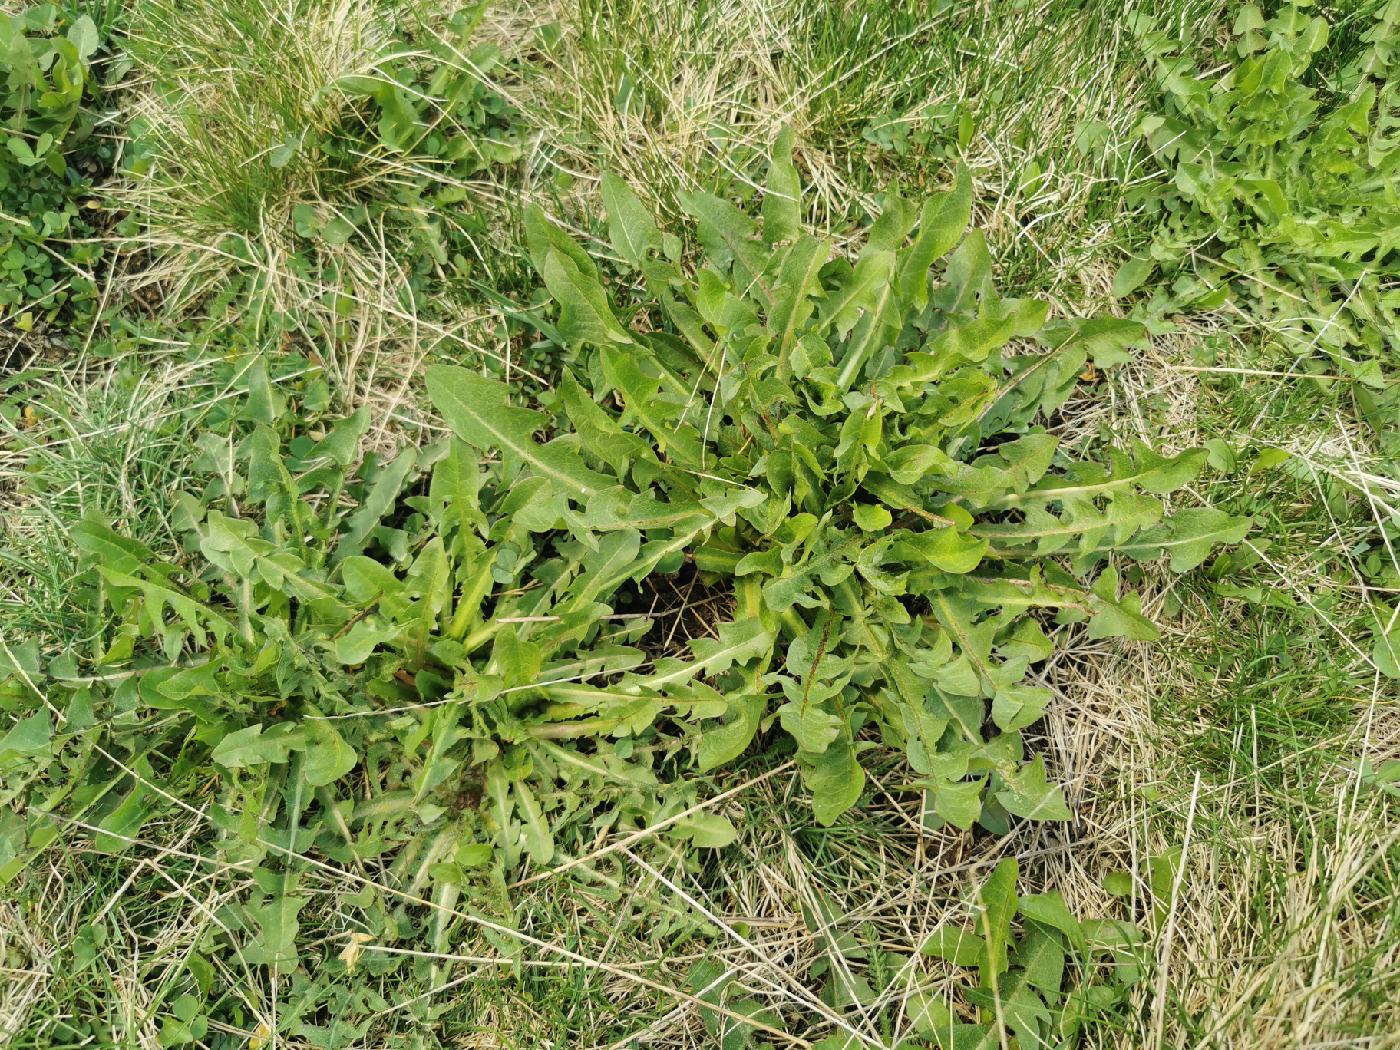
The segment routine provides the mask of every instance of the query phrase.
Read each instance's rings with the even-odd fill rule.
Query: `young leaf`
[[[738,832],[732,823],[722,814],[707,811],[703,811],[687,818],[678,825],[679,832],[687,837],[693,845],[699,848],[719,849],[729,845],[737,838]]]
[[[417,464],[418,452],[410,447],[402,452],[379,474],[357,510],[351,515],[334,553],[333,561],[337,563],[350,556],[361,553],[370,534],[389,512],[402,491],[409,476]]]
[[[831,743],[819,756],[800,755],[800,766],[804,780],[813,794],[813,813],[819,823],[827,827],[858,801],[864,786],[865,776],[850,740],[843,734]]]
[[[627,184],[610,173],[604,172],[601,182],[601,193],[606,210],[610,242],[621,257],[635,269],[640,269],[651,251],[660,250],[661,236],[649,213],[638,197]]]
[[[551,247],[546,252],[540,273],[548,290],[560,306],[559,331],[570,344],[601,346],[613,344],[631,344],[633,340],[613,315],[602,287],[594,277],[581,270],[570,256]]]
[[[998,988],[998,978],[1009,968],[1008,949],[1011,942],[1011,922],[1016,912],[1018,900],[1016,893],[1018,866],[1014,858],[1003,858],[978,891],[977,899],[981,909],[978,928],[985,943],[985,952],[980,969],[980,984],[987,989]]]
[[[802,751],[813,754],[820,754],[840,735],[843,723],[840,718],[823,710],[817,704],[789,701],[777,709],[783,729],[791,735]]]
[[[942,819],[963,830],[970,830],[982,813],[982,792],[985,784],[982,779],[962,782],[951,782],[939,784],[933,789],[934,811]]]
[[[334,723],[323,718],[319,713],[312,709],[305,721],[307,743],[305,757],[302,767],[302,774],[307,784],[316,787],[324,786],[332,783],[349,773],[356,765],[358,760],[355,752],[336,729]]]
[[[697,759],[698,769],[705,772],[731,762],[746,750],[754,739],[766,708],[763,696],[746,696],[729,697],[729,715],[724,722],[706,722],[701,729]]]
[[[1072,945],[1082,950],[1085,943],[1084,933],[1078,921],[1069,910],[1061,894],[1057,890],[1043,894],[1025,894],[1020,897],[1018,907],[1022,916],[1058,930],[1066,935]]]
[[[243,946],[240,955],[248,964],[269,966],[276,972],[290,973],[296,967],[298,958],[297,941],[299,929],[298,913],[308,902],[308,898],[280,893],[263,903],[245,905],[244,909],[251,923],[258,931],[255,937]]]
[[[960,927],[940,926],[919,947],[920,954],[941,958],[963,967],[981,967],[985,964],[987,947],[984,938],[969,930]]]
[[[555,853],[555,844],[551,831],[533,792],[525,782],[518,781],[513,785],[524,821],[525,843],[532,860],[537,864],[547,864]]]
[[[791,128],[785,127],[779,134],[774,144],[762,206],[763,228],[763,240],[770,246],[785,241],[795,241],[803,232],[800,215],[801,186],[792,159],[793,135]]]
[[[69,27],[66,35],[68,40],[73,44],[79,61],[85,61],[95,53],[99,45],[99,35],[95,24],[90,16],[83,14],[74,20]]]
[[[555,251],[565,254],[581,274],[595,281],[599,279],[599,271],[589,254],[548,217],[538,205],[530,204],[524,209],[524,222],[529,256],[536,273],[542,273],[549,253]]]
[[[153,551],[139,540],[118,534],[100,521],[93,518],[85,518],[73,525],[70,534],[76,547],[90,558],[93,563],[119,573],[134,574],[144,568],[155,566],[158,561]]]
[[[1009,814],[1026,819],[1045,820],[1069,820],[1073,817],[1064,800],[1063,793],[1058,786],[1049,784],[1043,758],[1037,755],[1031,763],[1022,767],[1014,774],[1005,774],[1007,788],[996,793],[996,799]]]
[[[1236,517],[1215,508],[1191,508],[1177,513],[1171,520],[1142,533],[1134,540],[1119,546],[1119,550],[1139,560],[1146,560],[1164,555],[1170,555],[1170,567],[1173,572],[1186,572],[1202,563],[1216,545],[1241,543],[1253,523],[1248,518]]]
[[[972,187],[970,173],[966,165],[958,164],[953,189],[933,196],[925,203],[920,217],[917,237],[900,259],[896,277],[901,298],[912,303],[915,309],[923,310],[928,301],[928,272],[933,263],[953,249],[966,231],[972,208]]]
[[[0,757],[12,754],[42,754],[48,752],[52,733],[52,725],[48,710],[44,709],[17,721],[0,740]]]
[[[426,372],[426,384],[430,400],[460,438],[478,449],[503,451],[528,464],[536,473],[578,498],[585,498],[603,490],[608,484],[607,479],[588,469],[576,454],[556,444],[540,445],[532,435],[544,422],[536,413],[509,405],[509,390],[503,385],[456,366],[433,365]]]
[[[1151,274],[1156,265],[1149,259],[1132,258],[1123,263],[1114,275],[1111,287],[1111,294],[1118,299],[1125,298],[1140,287]]]
[[[265,732],[262,723],[226,735],[214,748],[211,756],[214,761],[230,769],[285,763],[291,751],[304,749],[306,745],[306,732],[289,721],[269,727]]]

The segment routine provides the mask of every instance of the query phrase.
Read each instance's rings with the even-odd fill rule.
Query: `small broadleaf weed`
[[[535,409],[499,380],[447,364],[426,371],[427,394],[452,434],[427,447],[359,458],[369,411],[289,440],[264,421],[235,443],[209,442],[202,484],[175,507],[185,552],[170,560],[92,519],[78,529],[98,632],[92,652],[47,659],[32,645],[3,650],[0,705],[41,717],[2,756],[10,796],[30,795],[37,829],[71,796],[108,849],[126,848],[163,807],[152,785],[202,767],[220,784],[207,816],[229,857],[266,867],[272,901],[243,919],[268,965],[294,966],[296,856],[311,850],[340,864],[373,860],[396,885],[468,885],[472,868],[551,864],[567,828],[602,831],[653,826],[693,846],[722,847],[735,833],[723,813],[694,811],[702,772],[735,760],[762,739],[795,755],[819,822],[830,825],[862,795],[864,753],[881,745],[904,753],[929,824],[1006,831],[1012,819],[1068,820],[1064,795],[1025,737],[1052,699],[1031,670],[1055,652],[1046,625],[1082,623],[1090,637],[1154,637],[1121,567],[1159,557],[1186,572],[1249,525],[1208,507],[1167,514],[1163,498],[1199,475],[1204,452],[1110,451],[1100,463],[1081,459],[1044,429],[1088,363],[1118,360],[1143,331],[1123,320],[1048,321],[1045,304],[1000,296],[982,236],[966,232],[973,199],[969,174],[917,209],[892,191],[853,258],[804,228],[789,136],[779,140],[759,218],[704,192],[685,197],[704,256],[690,267],[623,182],[605,181],[610,241],[642,297],[624,324],[599,263],[536,210],[526,216],[532,258],[556,304],[565,368]],[[646,604],[667,589],[704,595],[708,617]],[[37,833],[12,847],[15,865],[47,839]]]
[[[1042,717],[1051,692],[1027,680],[1030,667],[1054,651],[1041,619],[1086,623],[1090,636],[1154,637],[1137,595],[1122,590],[1115,560],[1168,557],[1176,572],[1195,567],[1216,543],[1239,541],[1248,523],[1207,507],[1166,516],[1160,497],[1196,478],[1205,453],[1111,452],[1104,463],[1077,461],[1037,422],[1066,399],[1091,354],[1107,362],[1142,334],[1131,322],[1047,322],[1045,304],[999,296],[982,237],[965,233],[973,200],[969,175],[917,210],[892,191],[854,259],[841,258],[800,224],[800,190],[785,134],[771,168],[760,220],[703,191],[682,198],[705,254],[697,269],[682,269],[635,194],[614,178],[603,181],[611,246],[647,291],[648,323],[628,328],[613,311],[596,263],[537,210],[528,215],[532,259],[558,305],[557,332],[574,356],[545,417],[511,406],[506,388],[447,365],[429,371],[429,395],[459,437],[485,453],[500,452],[516,486],[530,486],[535,525],[601,553],[625,541],[633,557],[606,561],[610,575],[590,589],[599,601],[625,584],[688,567],[705,586],[728,593],[735,613],[683,661],[660,661],[611,685],[624,696],[676,697],[685,707],[702,681],[724,711],[693,728],[691,750],[703,770],[733,759],[774,723],[792,740],[820,822],[829,823],[858,799],[864,781],[859,753],[879,741],[902,749],[930,802],[929,820],[1005,829],[1010,817],[1065,819],[1070,815],[1041,758],[1027,756],[1022,731]],[[940,280],[929,269],[946,256]]]

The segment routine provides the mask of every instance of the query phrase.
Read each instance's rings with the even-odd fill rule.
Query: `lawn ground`
[[[970,917],[976,889],[1003,857],[1018,860],[1022,893],[1060,893],[1074,915],[1132,925],[1135,943],[1112,958],[1113,999],[1068,1045],[1143,1048],[1400,1048],[1400,711],[1394,646],[1400,638],[1400,433],[1385,394],[1394,355],[1370,384],[1331,352],[1328,324],[1311,298],[1203,300],[1165,263],[1130,281],[1124,263],[1151,257],[1175,175],[1143,124],[1170,107],[1145,21],[1211,76],[1238,60],[1239,6],[1207,0],[822,2],[763,0],[514,2],[451,13],[417,0],[85,0],[57,5],[55,36],[87,17],[96,34],[64,176],[71,191],[18,189],[39,167],[9,175],[0,222],[16,226],[0,335],[0,663],[11,689],[0,700],[0,1035],[12,1047],[941,1047],[940,1010],[968,1019],[965,967],[924,949],[937,930]],[[91,732],[58,746],[72,710],[25,676],[29,651],[61,680],[98,679],[121,638],[80,537],[93,517],[183,566],[189,504],[234,495],[234,448],[258,426],[319,440],[333,420],[369,409],[352,456],[385,466],[446,433],[422,384],[428,365],[449,362],[502,377],[525,403],[550,403],[559,349],[533,325],[549,299],[531,265],[525,206],[538,205],[603,261],[618,257],[603,219],[602,172],[622,178],[692,260],[697,246],[682,203],[695,189],[752,202],[783,128],[805,187],[801,220],[846,252],[894,182],[913,200],[950,186],[959,161],[971,175],[973,211],[1005,294],[1046,300],[1052,318],[1132,317],[1150,332],[1113,363],[1085,366],[1065,404],[1042,421],[1067,450],[1206,448],[1205,472],[1168,498],[1172,511],[1210,506],[1252,520],[1248,534],[1182,575],[1150,561],[1123,570],[1162,636],[1148,643],[1058,626],[1053,654],[1027,673],[1054,698],[1025,738],[1063,788],[1073,819],[967,830],[926,820],[927,796],[897,749],[871,748],[860,801],[827,827],[817,821],[791,748],[758,744],[719,770],[689,773],[684,805],[732,824],[734,839],[712,849],[662,834],[682,816],[634,826],[580,818],[555,828],[550,861],[498,857],[476,867],[435,837],[436,810],[392,849],[340,854],[277,822],[279,788],[231,811],[210,760],[162,735],[177,716],[117,700],[101,719],[140,721],[152,742],[144,751]],[[1308,75],[1324,95],[1385,46],[1400,4],[1340,3],[1307,9],[1332,25]],[[707,591],[652,593],[650,611],[685,639],[729,614]],[[367,791],[354,814],[391,842],[400,795]],[[1395,355],[1394,279],[1358,325]],[[35,745],[20,730],[46,703],[60,727]],[[55,235],[33,236],[28,206],[66,216]],[[998,1016],[989,1040],[945,1044],[1023,1049]],[[646,292],[637,281],[617,294],[647,317]],[[1183,259],[1212,261],[1221,248],[1206,236]]]

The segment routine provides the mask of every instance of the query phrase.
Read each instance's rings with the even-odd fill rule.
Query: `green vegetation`
[[[1237,61],[1215,80],[1197,75],[1193,57],[1160,31],[1143,31],[1143,46],[1155,61],[1169,108],[1142,123],[1150,144],[1172,173],[1169,193],[1153,194],[1151,208],[1162,216],[1146,259],[1126,267],[1120,283],[1138,285],[1159,265],[1167,274],[1184,273],[1159,293],[1177,306],[1220,306],[1232,292],[1248,301],[1252,321],[1270,327],[1289,354],[1303,359],[1304,371],[1337,366],[1361,381],[1359,391],[1378,421],[1396,405],[1377,403],[1374,391],[1388,390],[1387,375],[1397,358],[1395,230],[1400,221],[1395,175],[1400,156],[1393,120],[1398,99],[1391,73],[1400,5],[1389,1],[1369,16],[1353,15],[1357,40],[1342,52],[1346,61],[1321,84],[1309,79],[1316,57],[1329,46],[1329,22],[1304,3],[1284,4],[1271,19],[1252,3],[1240,8],[1233,25]]]
[[[13,1047],[379,1048],[688,1046],[1024,1050],[1035,1047],[1385,1046],[1400,1027],[1400,474],[1396,468],[1396,66],[1400,3],[1223,5],[1206,0],[745,3],[428,4],[419,0],[80,0],[7,8],[0,21],[5,147],[0,159],[0,864],[0,1035]]]
[[[339,393],[350,399],[360,357],[374,349],[391,358],[419,352],[420,325],[440,323],[459,307],[488,229],[473,178],[518,157],[520,149],[509,103],[493,86],[501,50],[475,38],[482,6],[433,19],[410,3],[305,3],[286,8],[260,0],[190,4],[143,0],[133,5],[126,40],[129,58],[152,86],[133,106],[126,179],[114,189],[115,203],[126,208],[123,245],[149,256],[133,283],[155,289],[168,315],[178,311],[216,328],[231,327],[251,347],[313,349]]]
[[[97,290],[92,268],[102,251],[91,239],[96,227],[85,207],[92,202],[93,184],[109,173],[116,148],[112,135],[102,129],[101,92],[92,62],[100,47],[99,29],[92,16],[67,6],[44,4],[0,15],[0,69],[4,83],[0,104],[6,148],[0,155],[0,264],[4,265],[0,301],[7,324],[24,333],[42,321],[53,321],[67,305],[74,314],[89,305]]]
[[[629,332],[615,319],[592,261],[536,212],[527,218],[533,260],[559,306],[557,335],[567,346],[583,348],[558,387],[558,410],[602,474],[558,446],[529,440],[543,423],[505,407],[505,390],[462,371],[429,370],[427,393],[459,436],[483,450],[501,449],[531,465],[537,528],[567,522],[574,541],[624,565],[590,590],[601,599],[619,582],[693,567],[707,591],[720,579],[735,620],[716,626],[722,663],[696,648],[710,675],[739,664],[726,696],[714,696],[725,721],[700,725],[699,765],[712,769],[747,750],[778,696],[777,721],[794,742],[819,822],[830,823],[859,799],[862,725],[905,751],[937,823],[1007,832],[1008,817],[1069,819],[1039,760],[1025,762],[1019,731],[1039,720],[1051,694],[1025,681],[1028,665],[1048,658],[1053,646],[1029,612],[1052,609],[1062,622],[1087,621],[1090,637],[1153,638],[1135,595],[1120,596],[1117,570],[1083,580],[1112,551],[1143,560],[1169,554],[1174,570],[1193,569],[1217,542],[1238,541],[1248,522],[1202,508],[1164,522],[1159,494],[1181,488],[1200,471],[1205,453],[1113,455],[1108,466],[1067,460],[1036,420],[1060,407],[1090,355],[1106,364],[1142,334],[1138,324],[1102,319],[1045,328],[1046,304],[998,296],[981,236],[964,239],[930,288],[929,267],[959,244],[971,207],[971,177],[962,169],[954,188],[915,209],[891,191],[854,260],[832,260],[830,246],[800,226],[800,191],[786,132],[779,138],[758,224],[719,197],[700,192],[682,196],[706,255],[691,277],[664,256],[665,239],[632,191],[608,174],[602,183],[611,245],[655,301],[647,332]],[[659,667],[653,679],[627,683],[618,717],[595,716],[598,701],[575,700],[596,732],[643,725],[655,714],[627,694],[661,692],[696,672]],[[1016,338],[1042,341],[1039,352],[1004,352]],[[1067,553],[1076,575],[1048,556]],[[984,735],[988,701],[995,732]]]

